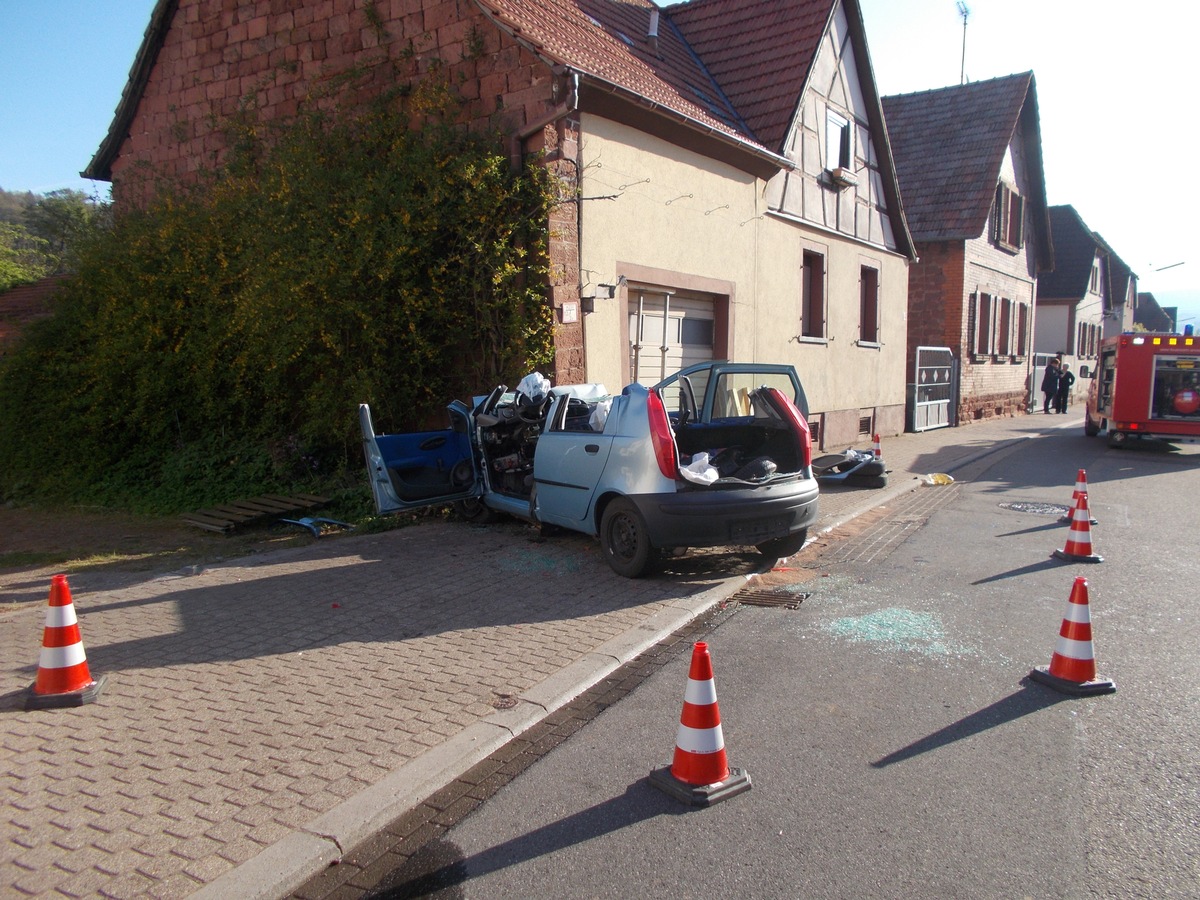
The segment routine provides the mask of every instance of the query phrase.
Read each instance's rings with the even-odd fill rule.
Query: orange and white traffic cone
[[[1088,494],[1086,471],[1080,467],[1077,473],[1077,478],[1071,501],[1072,513],[1065,514],[1058,519],[1059,523],[1064,524],[1070,523],[1073,519],[1073,511],[1078,502],[1080,496]],[[1090,524],[1095,525],[1099,524],[1097,520],[1089,514]]]
[[[881,442],[880,435],[877,433],[873,435],[873,454],[876,459],[882,459]]]
[[[1068,609],[1061,626],[1059,636],[1049,667],[1037,667],[1029,673],[1032,679],[1062,692],[1080,696],[1115,692],[1116,688],[1112,681],[1097,678],[1091,629],[1087,579],[1080,576],[1075,579],[1068,605]]]
[[[728,766],[713,676],[711,660],[706,642],[697,642],[694,647],[672,766],[652,771],[649,777],[650,783],[679,800],[694,806],[708,806],[748,790],[752,787],[749,772]]]
[[[55,575],[52,579],[38,671],[25,704],[25,710],[80,706],[96,700],[102,690],[104,678],[93,680],[88,666],[69,586],[65,575]]]
[[[1103,557],[1093,552],[1090,533],[1090,515],[1088,509],[1088,497],[1086,492],[1080,494],[1074,510],[1065,549],[1053,551],[1052,556],[1068,562],[1086,562],[1097,563],[1103,561]]]

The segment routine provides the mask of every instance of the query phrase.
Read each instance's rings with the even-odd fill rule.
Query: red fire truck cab
[[[1085,433],[1091,437],[1106,431],[1110,446],[1120,446],[1132,438],[1153,438],[1174,442],[1200,442],[1200,340],[1190,334],[1124,333],[1102,341],[1096,370],[1092,375],[1085,415]]]

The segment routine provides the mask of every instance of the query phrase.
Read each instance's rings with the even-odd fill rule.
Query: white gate
[[[713,305],[711,301],[683,296],[668,290],[631,287],[629,291],[630,381],[653,385],[681,368],[712,359],[715,330]]]
[[[933,347],[919,346],[917,350],[913,383],[910,387],[912,431],[916,432],[954,425],[954,406],[957,382],[957,366],[951,349],[947,347]]]

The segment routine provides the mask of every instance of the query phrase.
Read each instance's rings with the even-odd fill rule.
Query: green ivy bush
[[[363,479],[356,404],[370,401],[377,426],[393,430],[445,424],[444,404],[519,377],[552,361],[552,311],[545,298],[547,217],[556,192],[551,175],[535,162],[514,173],[499,134],[477,134],[454,125],[454,93],[433,78],[421,86],[352,107],[322,102],[285,125],[261,125],[247,115],[232,134],[235,149],[220,170],[196,184],[165,186],[142,208],[121,210],[109,229],[96,231],[80,248],[77,273],[58,294],[55,315],[33,327],[0,368],[0,493],[6,497],[87,501],[153,512],[176,511],[259,492]]]

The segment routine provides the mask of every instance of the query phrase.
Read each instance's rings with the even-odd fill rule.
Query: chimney
[[[656,8],[651,10],[650,15],[650,20],[646,39],[652,51],[657,54],[659,49],[658,44],[659,10]]]

